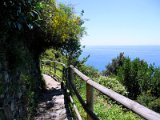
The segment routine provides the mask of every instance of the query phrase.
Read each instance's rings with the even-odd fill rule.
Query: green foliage
[[[123,95],[127,95],[127,92],[124,86],[118,81],[116,77],[109,77],[101,76],[99,77],[97,82],[102,85],[108,88],[113,90],[114,91],[119,93]]]
[[[82,64],[79,69],[80,69],[80,71],[89,77],[93,79],[95,78],[96,79],[100,77],[100,74],[97,69],[96,70],[93,66],[89,66]]]
[[[157,112],[160,112],[160,98],[157,98],[151,94],[151,91],[146,92],[148,93],[142,93],[142,94],[138,96],[137,101],[143,105],[146,106],[151,109]]]
[[[62,46],[60,50],[63,56],[64,55],[66,57],[67,61],[66,65],[67,63],[67,65],[71,65],[71,64],[75,66],[77,66],[81,63],[80,62],[78,59],[82,52],[81,47],[80,41],[72,39],[72,40],[68,42],[64,45]]]
[[[125,53],[120,53],[118,57],[113,59],[112,58],[112,62],[106,66],[106,70],[102,71],[102,73],[105,77],[106,76],[113,74],[117,74],[118,70],[118,68],[122,66],[124,62],[125,59],[124,54]]]
[[[65,56],[63,56],[59,50],[51,49],[46,50],[43,54],[42,54],[40,58],[41,60],[45,60],[56,61],[65,63],[66,59]]]
[[[126,87],[129,93],[129,97],[135,99],[137,96],[138,95],[140,94],[140,88],[138,82],[139,79],[137,75],[138,75],[138,71],[141,66],[139,66],[139,60],[137,59],[134,60],[136,61],[131,62],[130,58],[128,58],[124,61],[124,65],[120,68],[122,69],[118,71],[121,72],[118,74],[121,74],[121,81]]]
[[[81,53],[80,46],[80,39],[85,32],[84,27],[82,26],[84,22],[81,15],[76,15],[72,6],[67,5],[63,4],[56,4],[55,0],[9,0],[2,0],[0,6],[0,26],[4,29],[0,29],[0,51],[3,51],[3,54],[2,58],[6,58],[0,62],[0,67],[3,66],[1,70],[6,71],[0,73],[0,77],[4,84],[0,82],[0,95],[1,96],[7,97],[3,99],[2,107],[4,105],[3,103],[7,102],[8,106],[10,106],[10,100],[8,96],[12,97],[16,102],[22,103],[20,107],[18,105],[16,109],[23,107],[23,106],[28,108],[22,108],[21,112],[25,109],[30,113],[32,112],[35,102],[36,96],[42,87],[43,83],[40,77],[41,76],[39,59],[41,54],[47,49],[52,48],[57,49],[52,51],[48,51],[47,55],[43,55],[48,59],[56,59],[60,62],[62,60],[60,56],[67,51],[67,56],[68,54],[71,58],[77,56]],[[24,93],[23,95],[25,99],[21,99],[17,101],[18,93],[21,89]],[[12,113],[17,115],[18,110]],[[3,90],[6,85],[8,88]],[[7,74],[7,80],[4,79]],[[19,89],[16,90],[16,84]],[[5,92],[6,96],[2,95],[1,94],[4,94]],[[19,82],[23,82],[20,84]],[[26,93],[24,92],[29,91]]]
[[[67,45],[70,41],[73,41],[78,42],[85,32],[84,30],[83,23],[81,17],[81,16],[76,15],[74,12],[74,8],[71,6],[60,3],[61,4],[55,4],[57,3],[53,0],[47,0],[47,2],[45,1],[41,1],[36,4],[38,10],[39,8],[41,12],[40,19],[41,17],[43,21],[39,22],[41,23],[41,28],[46,34],[45,33],[46,38],[43,40],[47,48],[50,46],[56,48],[63,47]],[[71,47],[70,48],[71,50]]]
[[[159,71],[158,67],[156,70],[152,65],[149,66],[144,60],[140,60],[139,58],[132,60],[128,57],[128,58],[123,56],[125,55],[123,53],[119,53],[121,54],[116,58],[112,60],[112,63],[107,66],[105,71],[104,72],[105,75],[109,74],[113,74],[118,76],[121,83],[123,83],[126,87],[129,93],[130,94],[128,94],[130,98],[136,99],[136,98],[140,93],[145,92],[148,90],[153,89],[150,91],[154,91],[154,92],[158,90],[159,87],[158,86],[159,82],[158,83],[157,81],[159,81],[158,76]],[[157,90],[153,90],[155,87]],[[156,85],[156,87],[154,86],[152,85]],[[154,93],[157,94],[159,93]],[[154,82],[156,81],[156,83]]]
[[[118,77],[119,75],[120,80],[126,87],[129,93],[129,97],[136,99],[138,95],[139,95],[143,92],[148,92],[146,91],[150,90],[152,94],[158,97],[159,95],[160,94],[156,91],[159,91],[159,87],[158,87],[160,82],[159,81],[159,77],[160,70],[158,68],[154,68],[152,65],[148,66],[148,64],[142,60],[141,60],[137,58],[132,61],[131,62],[130,58],[126,58],[128,59],[125,59],[124,64],[123,66],[119,68],[118,73]]]
[[[0,22],[2,26],[0,27],[6,28],[3,30],[12,29],[21,31],[25,29],[25,27],[30,28],[28,29],[32,29],[33,25],[33,23],[36,19],[37,21],[37,16],[38,14],[36,10],[35,10],[33,6],[37,1],[36,0],[32,1],[34,0],[23,0],[13,1],[15,0],[10,1],[2,0],[0,6],[0,18],[1,22]]]
[[[95,90],[94,93],[94,111],[98,117],[99,118],[102,120],[118,120],[116,119],[125,120],[140,120],[141,118],[136,115],[130,111],[129,111],[125,109],[121,106],[117,105],[110,100],[111,99],[106,99]],[[86,92],[86,87],[84,83],[80,80],[77,79],[75,80],[77,84],[75,85],[80,85],[82,86],[78,87],[79,92],[83,99],[86,100],[86,96],[85,98]],[[83,119],[86,119],[86,114],[81,105],[75,95],[74,97],[74,101]],[[114,89],[116,90],[117,89],[117,85],[113,85],[113,88]],[[121,92],[125,94],[127,93],[123,92]],[[112,80],[110,81],[114,81],[116,80]],[[114,87],[115,86],[116,86],[116,88],[114,88]],[[123,90],[119,90],[122,91],[123,91]],[[121,88],[123,89],[123,87]],[[109,84],[110,86],[110,83]]]
[[[160,90],[160,68],[157,68],[152,65],[148,65],[144,60],[140,60],[139,58],[132,60],[128,57],[123,57],[123,62],[120,62],[123,64],[118,64],[120,60],[121,57],[119,55],[117,58],[113,59],[111,65],[110,63],[104,72],[104,73],[111,72],[109,73],[118,77],[119,82],[123,84],[127,90],[129,98],[136,100],[142,104],[156,111],[159,111],[159,107],[158,102],[159,104]]]
[[[160,113],[160,98],[158,98],[152,101],[148,104],[148,107]]]
[[[14,38],[18,39],[23,42],[25,42],[25,44],[29,49],[35,56],[39,56],[42,52],[51,47],[57,48],[61,47],[66,44],[70,41],[76,41],[78,42],[85,32],[85,30],[83,26],[82,26],[84,22],[81,18],[81,16],[76,15],[72,6],[67,5],[60,3],[62,4],[56,4],[55,0],[50,0],[42,1],[44,0],[39,1],[35,0],[30,0],[6,1],[2,0],[2,4],[0,6],[0,26],[4,29],[2,30],[1,28],[0,34],[3,36],[0,36],[1,41],[10,47],[13,44],[15,44]],[[19,39],[20,35],[23,39]],[[7,42],[12,41],[11,44]]]
[[[47,45],[47,49],[50,46],[61,54],[61,56],[65,56],[63,58],[64,61],[63,62],[67,65],[74,64],[72,65],[76,66],[80,63],[78,59],[82,52],[81,48],[80,39],[85,33],[85,29],[83,26],[84,21],[82,18],[82,14],[78,16],[78,15],[75,14],[73,6],[60,3],[61,4],[55,4],[55,1],[49,0],[46,2],[42,1],[37,3],[37,7],[42,13],[40,17],[43,18],[44,22],[42,25],[42,28],[47,31],[44,31],[47,33],[47,37],[44,40],[45,44],[43,45]]]
[[[127,110],[120,106],[115,104],[112,100],[108,99],[105,99],[104,96],[100,94],[100,93],[95,90],[94,91],[94,111],[99,118],[103,120],[114,120],[118,119],[123,120],[137,120],[141,119],[141,118],[137,116],[130,111]],[[94,67],[83,65],[80,67],[80,71],[84,73],[84,74],[88,76],[92,79],[109,88],[122,94],[127,94],[125,87],[119,82],[115,76],[109,77],[105,77],[100,75],[98,71]],[[79,77],[75,77],[74,82],[75,83],[80,95],[81,95],[84,101],[86,100],[86,86],[85,82],[81,81]],[[74,97],[74,101],[79,110],[81,115],[83,119],[86,119],[86,115],[84,110],[83,109],[81,105],[75,95]]]
[[[100,101],[100,100],[96,102],[95,105],[95,111],[101,120],[140,120],[141,118],[137,116],[130,111],[126,111],[125,109],[120,106],[114,104],[108,105],[105,103],[108,101]]]
[[[150,91],[146,92],[148,93],[143,93],[137,97],[137,101],[143,105],[145,106],[149,106],[150,102],[151,102],[156,99],[155,97],[151,95]]]
[[[155,96],[160,97],[160,68],[154,68],[154,71],[151,77],[151,80],[149,84],[150,84],[151,93]]]

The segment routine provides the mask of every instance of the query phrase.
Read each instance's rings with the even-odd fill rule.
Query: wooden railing
[[[45,66],[48,66],[50,68],[48,69],[43,73],[48,74],[53,76],[51,77],[55,77],[62,80],[63,78],[64,80],[64,76],[65,72],[64,74],[66,68],[65,64],[62,63],[57,61],[46,60],[42,60],[41,63],[41,67],[43,70]],[[60,76],[56,73],[57,71],[57,70],[61,72],[62,74],[62,76]]]
[[[41,69],[44,69],[45,65],[46,66],[54,68],[51,70],[50,68],[46,71],[43,73],[48,74],[53,77],[55,78],[57,77],[60,81],[61,79],[62,86],[63,86],[66,86],[68,88],[66,89],[65,88],[65,87],[64,88],[65,90],[65,93],[67,97],[68,95],[68,100],[69,100],[73,107],[73,109],[75,113],[78,120],[82,120],[82,118],[78,110],[76,105],[75,104],[71,95],[70,94],[69,92],[68,94],[68,90],[66,90],[69,88],[68,76],[69,74],[68,75],[68,70],[65,64],[64,64],[60,62],[48,60],[42,60],[41,63]],[[60,76],[56,74],[58,70],[59,71],[63,74]],[[54,72],[51,71],[53,70]]]
[[[107,96],[111,98],[120,104],[131,110],[135,113],[142,117],[142,118],[150,120],[160,120],[160,114],[153,111],[128,98],[117,93],[112,90],[105,87],[95,82],[91,79],[78,70],[78,69],[71,65],[68,67],[67,67],[62,63],[58,63],[61,64],[63,67],[63,74],[66,86],[69,91],[73,91],[86,112],[87,112],[87,120],[99,120],[99,119],[95,114],[93,108],[93,97],[94,99],[93,89],[95,89]],[[74,83],[74,75],[78,75],[86,84],[86,102],[84,102],[84,101],[77,90],[76,87]],[[78,111],[76,106],[74,104],[74,109],[77,116],[78,120],[82,120],[82,119]],[[72,103],[73,105],[74,103],[72,98],[69,94],[69,98]],[[53,68],[56,69],[56,68],[57,67]]]

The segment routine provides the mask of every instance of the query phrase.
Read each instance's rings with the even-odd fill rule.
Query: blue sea
[[[157,67],[159,67],[160,65],[160,46],[86,46],[83,50],[83,52],[81,56],[80,55],[80,59],[87,56],[87,55],[91,55],[90,56],[88,60],[88,61],[84,64],[93,66],[100,71],[104,70],[106,65],[110,63],[111,63],[112,59],[116,57],[121,53],[119,52],[124,52],[124,55],[128,57],[129,56],[132,60],[137,57],[144,60],[149,64],[153,64]]]

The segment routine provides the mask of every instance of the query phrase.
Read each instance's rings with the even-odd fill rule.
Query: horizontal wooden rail
[[[41,60],[42,64],[43,65],[50,66],[48,67],[53,67],[54,73],[53,71],[52,73],[50,69],[51,74],[53,74],[54,77],[56,77],[56,76],[61,79],[64,79],[62,78],[58,75],[56,73],[57,70],[63,73],[64,68],[66,68],[66,65],[62,63],[57,61],[45,60]],[[62,66],[62,70],[59,66],[58,68],[56,64],[58,64]]]
[[[146,107],[145,107],[134,101],[117,93],[112,90],[105,87],[95,82],[78,70],[79,69],[74,68],[71,64],[70,69],[71,67],[73,71],[80,77],[88,84],[91,85],[91,86],[99,91],[104,94],[116,101],[124,106],[129,109],[146,119],[151,120],[160,120],[160,114],[157,113],[151,110]]]
[[[57,61],[45,60],[40,60],[43,62],[47,62],[60,64],[65,67],[67,66],[63,63]]]

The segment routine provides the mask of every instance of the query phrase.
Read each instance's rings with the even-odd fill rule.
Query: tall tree
[[[0,3],[0,27],[1,25],[0,34],[0,107],[4,108],[2,114],[0,110],[0,115],[4,115],[5,119],[21,119],[27,116],[32,113],[32,109],[36,104],[36,96],[40,89],[42,85],[41,80],[41,73],[39,65],[39,58],[41,54],[47,49],[52,47],[59,49],[66,44],[71,41],[76,41],[79,45],[79,39],[83,32],[82,22],[81,17],[75,14],[72,7],[62,4],[58,5],[55,0],[2,0]]]

